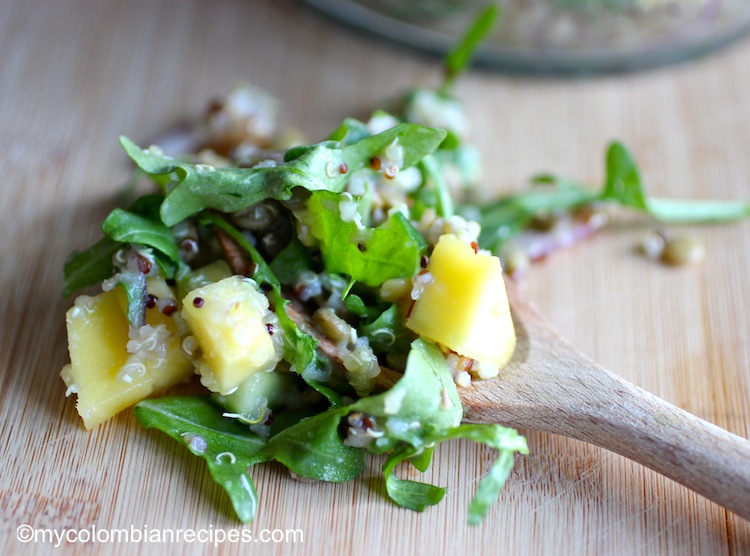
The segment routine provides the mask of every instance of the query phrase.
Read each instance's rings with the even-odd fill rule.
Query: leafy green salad
[[[259,507],[249,468],[262,462],[279,461],[296,477],[334,482],[352,481],[364,471],[366,454],[385,455],[382,471],[388,496],[400,506],[419,511],[442,500],[445,488],[396,476],[402,461],[424,472],[438,443],[454,438],[468,439],[496,449],[497,459],[479,484],[468,511],[469,523],[479,523],[498,496],[518,454],[527,452],[526,440],[514,430],[498,425],[464,424],[459,390],[475,380],[493,379],[513,355],[515,336],[499,258],[545,213],[564,214],[591,230],[603,203],[617,202],[668,219],[725,220],[749,215],[745,203],[696,204],[646,199],[633,158],[619,142],[608,149],[606,185],[597,193],[571,181],[547,176],[539,179],[546,185],[477,207],[462,201],[482,179],[477,150],[467,142],[467,124],[461,102],[451,95],[451,84],[495,14],[488,9],[446,60],[446,78],[442,88],[411,90],[390,111],[378,110],[366,121],[348,118],[322,142],[300,146],[278,125],[276,102],[258,89],[242,88],[210,107],[203,121],[178,141],[182,152],[168,153],[156,146],[144,149],[123,136],[121,146],[156,190],[112,211],[103,224],[104,238],[87,250],[72,253],[65,265],[65,296],[100,284],[100,294],[78,296],[66,316],[70,360],[61,373],[87,429],[93,428],[131,405],[140,424],[162,431],[205,460],[213,478],[227,491],[240,521],[251,522]],[[186,396],[153,396],[198,375],[202,393]]]

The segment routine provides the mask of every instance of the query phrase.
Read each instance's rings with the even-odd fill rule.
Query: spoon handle
[[[600,399],[600,403],[578,417],[578,424],[571,420],[570,436],[592,443],[621,454],[674,480],[743,517],[750,520],[750,441],[742,438],[695,416],[601,369],[601,380],[612,382],[606,387],[614,390],[613,395]]]
[[[680,483],[750,521],[750,441],[703,420],[621,379],[590,361],[577,357],[575,371],[550,377],[543,394],[502,379],[500,386],[504,391],[504,405],[468,405],[465,420],[472,422],[496,422],[523,429],[530,429],[562,435],[597,445],[640,463]]]
[[[518,303],[514,305],[520,325],[516,332],[526,340],[519,343],[523,350],[500,375],[494,388],[485,390],[482,384],[470,388],[462,397],[466,409],[465,420],[476,422],[495,422],[522,429],[529,429],[563,435],[594,444],[638,462],[674,480],[750,521],[750,441],[707,422],[657,397],[611,373],[577,351],[555,331],[532,305]]]

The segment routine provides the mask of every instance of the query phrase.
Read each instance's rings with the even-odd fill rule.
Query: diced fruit
[[[418,334],[432,340],[461,355],[477,360],[483,368],[501,368],[509,361],[515,348],[516,338],[499,259],[488,254],[476,253],[473,247],[451,233],[441,236],[430,257],[423,291],[415,302],[406,323],[409,328]]]
[[[118,289],[94,297],[84,296],[77,297],[74,305],[66,314],[68,341],[71,363],[63,369],[61,375],[70,391],[77,393],[77,409],[88,430],[152,393],[153,383],[151,376],[141,368],[133,368],[131,372],[120,373],[125,369],[129,354],[126,349],[128,338],[128,323],[117,299]]]
[[[77,408],[86,428],[90,429],[158,390],[162,390],[188,378],[193,374],[193,364],[180,353],[180,341],[175,321],[154,308],[147,310],[146,325],[131,332],[127,318],[127,300],[121,287],[95,296],[80,296],[66,315],[69,350],[71,361],[60,373],[70,392],[78,393]],[[153,295],[172,296],[171,291],[162,278],[149,281],[148,289]]]
[[[190,269],[182,271],[177,278],[177,288],[181,299],[190,291],[232,276],[232,272],[227,262],[223,260],[219,260],[194,270]]]
[[[266,325],[273,319],[274,315],[269,309],[268,300],[251,279],[233,276],[189,292],[183,301],[182,315],[187,322],[202,352],[202,361],[197,366],[203,384],[212,391],[228,395],[242,382],[254,373],[273,369],[280,359]]]

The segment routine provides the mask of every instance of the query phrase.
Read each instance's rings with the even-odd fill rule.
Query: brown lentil
[[[696,239],[691,236],[684,235],[672,238],[668,238],[665,242],[661,260],[665,263],[678,266],[692,264],[699,262],[704,258],[704,248]]]

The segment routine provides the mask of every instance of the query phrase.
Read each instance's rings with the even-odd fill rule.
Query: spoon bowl
[[[513,358],[496,379],[482,381],[460,390],[466,421],[476,423],[499,423],[507,426],[562,435],[600,446],[653,469],[732,511],[750,521],[750,441],[705,421],[616,376],[573,348],[552,326],[539,311],[520,294],[513,282],[505,281],[517,335],[517,345]]]

